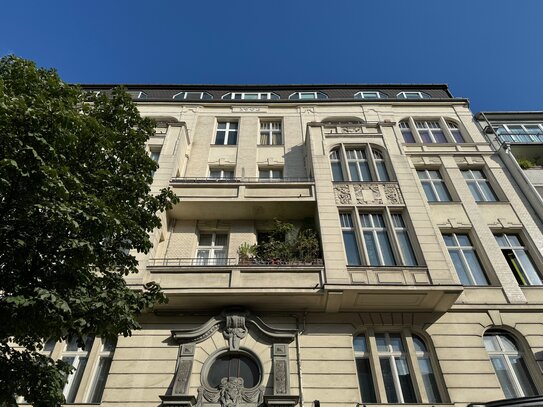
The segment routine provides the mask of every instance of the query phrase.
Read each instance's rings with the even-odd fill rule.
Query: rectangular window
[[[101,341],[101,346],[98,358],[98,365],[95,370],[91,383],[91,387],[89,393],[87,401],[89,403],[99,403],[101,402],[106,382],[112,362],[117,340],[106,339]]]
[[[351,181],[372,181],[372,179],[366,154],[366,151],[363,149],[355,149],[351,150],[346,150],[347,160],[348,167]]]
[[[417,173],[427,198],[428,202],[447,202],[451,201],[450,195],[440,174],[439,170],[417,170]]]
[[[150,158],[157,163],[159,162],[159,161],[161,150],[160,148],[152,148],[150,151]]]
[[[479,259],[468,235],[464,234],[451,233],[449,234],[443,234],[443,238],[448,249],[450,256],[460,280],[463,285],[470,286],[483,286],[488,285],[488,282],[481,265]]]
[[[345,250],[347,258],[347,265],[354,266],[361,265],[360,253],[359,250],[356,236],[355,227],[354,227],[351,214],[345,213],[340,213],[340,221],[343,237]]]
[[[274,168],[260,168],[259,171],[259,179],[262,180],[278,180],[283,179],[283,171],[282,169]]]
[[[281,121],[264,121],[260,123],[260,145],[279,145],[283,144],[282,133],[282,125]]]
[[[444,133],[437,121],[416,121],[415,124],[421,138],[424,143],[446,143],[448,142]]]
[[[465,179],[475,201],[480,202],[493,202],[498,200],[486,177],[482,170],[463,170],[462,172],[464,179]]]
[[[333,150],[330,154],[330,159],[332,170],[332,177],[333,181],[342,181],[344,180],[340,157],[339,154],[339,150],[335,149],[337,150]]]
[[[196,265],[226,265],[227,259],[227,253],[228,233],[219,233],[200,233],[199,238],[196,256],[194,263]]]
[[[452,122],[447,121],[447,125],[449,130],[455,141],[455,142],[460,143],[464,143],[465,141],[463,137],[457,124]]]
[[[376,403],[377,401],[373,376],[371,368],[370,358],[365,335],[355,336],[353,344],[355,355],[356,366],[362,401],[364,403]]]
[[[232,169],[216,168],[210,168],[210,170],[209,177],[215,179],[226,179],[224,180],[233,179],[234,177],[234,170]]]
[[[403,121],[399,123],[399,125],[400,129],[405,142],[408,143],[414,143],[416,142],[408,123],[405,121]]]
[[[385,224],[383,216],[380,214],[365,213],[367,214],[360,214],[360,218],[362,226],[362,233],[366,251],[370,265],[375,266],[389,266],[396,265],[396,263]]]
[[[496,240],[502,251],[519,285],[542,285],[543,281],[538,273],[534,264],[530,256],[518,235],[514,234],[496,234],[495,236]]]
[[[417,262],[413,248],[410,241],[408,231],[401,214],[392,214],[392,218],[396,235],[400,246],[400,250],[403,257],[403,264],[410,266],[416,266]]]
[[[237,145],[238,127],[238,121],[225,121],[217,123],[217,128],[215,140],[216,145]]]

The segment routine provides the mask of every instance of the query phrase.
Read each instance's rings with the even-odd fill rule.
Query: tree
[[[153,172],[158,167],[146,153],[144,147],[154,128],[152,120],[141,117],[130,97],[123,89],[114,89],[110,96],[90,94],[62,81],[54,70],[38,69],[34,63],[11,55],[0,60],[0,405],[14,405],[16,395],[24,396],[28,403],[38,406],[54,406],[63,402],[62,390],[70,369],[64,362],[52,360],[40,354],[44,339],[61,340],[75,338],[82,344],[82,337],[90,334],[105,337],[127,336],[140,327],[135,317],[146,308],[165,300],[157,284],[149,283],[136,290],[127,287],[124,276],[137,270],[137,262],[128,250],[147,253],[151,247],[149,232],[160,225],[159,212],[167,209],[178,200],[171,190],[162,190],[157,196],[150,193]],[[9,342],[21,345],[24,349],[14,349]]]

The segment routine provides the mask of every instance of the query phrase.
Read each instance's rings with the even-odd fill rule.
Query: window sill
[[[212,143],[211,146],[212,147],[236,147],[238,146],[237,144],[231,145],[233,144],[216,144]]]
[[[284,144],[258,144],[257,146],[260,148],[261,147],[284,147]]]
[[[496,201],[476,201],[477,204],[488,205],[495,205],[499,204],[510,203],[510,201],[506,200],[498,200]]]

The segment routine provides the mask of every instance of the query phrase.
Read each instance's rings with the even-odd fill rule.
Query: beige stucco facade
[[[507,232],[520,235],[538,271],[543,270],[543,241],[542,226],[511,177],[476,125],[465,100],[388,100],[248,102],[210,103],[203,101],[141,102],[141,114],[161,122],[148,148],[161,153],[152,190],[170,186],[182,201],[163,216],[163,228],[152,233],[154,247],[148,255],[138,255],[141,271],[127,280],[136,287],[151,280],[159,282],[170,301],[141,316],[142,329],[126,338],[119,337],[101,406],[154,407],[175,398],[177,405],[228,405],[207,388],[207,376],[214,357],[227,351],[246,353],[258,362],[265,404],[311,406],[316,399],[323,406],[355,406],[362,401],[356,358],[368,360],[377,405],[391,405],[377,341],[382,333],[399,334],[404,348],[399,357],[406,360],[415,401],[403,404],[461,406],[505,397],[483,341],[484,334],[497,329],[509,332],[516,341],[537,392],[543,393],[543,287],[519,285],[494,235]],[[239,264],[237,250],[242,243],[256,243],[258,231],[266,229],[276,217],[298,225],[310,217],[319,228],[323,263],[301,264]],[[394,266],[348,265],[339,213],[351,215],[363,265],[368,254],[358,214],[367,213],[383,215],[396,262]],[[333,181],[329,155],[334,150],[341,154],[344,175],[349,173],[344,153],[355,148],[378,151],[383,155],[389,181]],[[463,287],[441,234],[468,234],[489,284]],[[200,232],[227,234],[227,263],[203,266],[196,261]],[[437,121],[442,127],[448,143],[405,143],[399,124],[404,120],[415,133],[418,121]],[[438,169],[452,200],[429,203],[416,170]],[[482,169],[498,199],[493,202],[476,202],[461,171],[469,169]],[[417,265],[406,265],[401,242],[390,221],[396,213],[402,216]],[[261,121],[280,121],[283,144],[259,145]],[[237,144],[215,145],[218,121],[238,122]],[[431,401],[419,359],[429,357],[439,400]],[[233,181],[209,182],[210,168],[235,171]],[[254,182],[262,169],[281,169],[283,180]],[[357,335],[364,335],[368,351],[357,354],[352,342]],[[446,123],[456,123],[465,143],[455,143]],[[259,405],[258,395],[247,393],[238,405]],[[427,347],[424,355],[414,348],[413,337],[421,339]]]

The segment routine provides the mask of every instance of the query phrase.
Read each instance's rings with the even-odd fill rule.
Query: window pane
[[[530,285],[542,285],[542,281],[535,268],[530,258],[527,253],[523,250],[518,249],[513,251],[517,258],[524,274]]]
[[[366,232],[362,235],[364,235],[364,241],[368,255],[369,264],[373,266],[377,266],[381,264],[380,263],[379,257],[377,251],[377,246],[374,237],[373,233],[370,233]]]
[[[228,234],[216,234],[215,241],[215,246],[224,246],[227,244]]]
[[[237,143],[237,132],[230,132],[229,135],[227,143],[229,145],[236,145]]]
[[[434,182],[434,186],[438,195],[440,201],[446,202],[451,201],[450,195],[449,194],[443,182],[439,181],[440,182]]]
[[[239,377],[242,377],[244,380],[244,388],[252,388],[258,385],[260,377],[259,369],[255,362],[251,359],[245,356],[241,356],[239,362]]]
[[[333,181],[343,181],[343,177],[341,165],[339,162],[332,162],[332,173]]]
[[[533,383],[528,373],[527,368],[522,357],[518,356],[513,356],[509,358],[516,377],[521,387],[523,392],[523,396],[536,396],[537,392]]]
[[[356,162],[350,162],[349,165],[349,169],[351,180],[352,181],[360,181],[360,176],[358,173],[358,167]]]
[[[362,402],[367,403],[373,403],[377,402],[375,390],[371,368],[369,359],[365,358],[356,358],[356,364],[357,370]]]
[[[389,181],[388,173],[387,172],[385,163],[382,161],[377,161],[376,164],[378,175],[379,181]]]
[[[354,231],[343,231],[343,237],[347,259],[348,265],[360,265],[361,263],[356,237]]]
[[[406,143],[415,143],[415,140],[413,135],[411,131],[409,130],[403,129],[402,132],[402,134]]]
[[[476,253],[472,250],[464,250],[464,254],[469,266],[473,276],[476,285],[487,285],[488,283],[478,259]]]
[[[430,136],[430,132],[427,130],[419,130],[419,133],[423,142],[426,143],[432,143],[433,141],[431,137]]]
[[[404,400],[404,402],[409,403],[415,403],[417,402],[407,362],[404,357],[396,357],[395,360],[399,378],[401,388]]]
[[[417,261],[411,244],[408,235],[406,231],[398,231],[397,234],[405,264],[409,266],[413,266],[417,265]]]
[[[468,186],[472,195],[475,200],[475,201],[479,202],[484,201],[484,197],[483,196],[479,190],[476,183],[474,182],[468,182]]]
[[[505,362],[501,356],[494,356],[490,358],[496,373],[497,375],[501,386],[506,398],[513,398],[518,396],[515,391],[512,383],[507,373]]]
[[[364,335],[360,335],[360,336],[355,337],[353,341],[354,351],[357,352],[367,352],[367,346],[366,339]]]
[[[480,182],[479,183],[479,187],[480,185],[485,200],[490,202],[494,201],[498,200],[497,199],[494,193],[487,181],[482,181]]]
[[[215,144],[219,144],[220,145],[224,144],[225,134],[225,132],[223,131],[217,131],[216,137]]]
[[[389,334],[390,342],[391,348],[392,346],[392,351],[397,352],[403,352],[404,350],[403,343],[400,335],[398,334]]]
[[[444,134],[441,130],[437,131],[438,130],[434,130],[433,133],[436,143],[447,143],[447,140]]]
[[[372,180],[370,172],[368,163],[366,162],[359,162],[359,166],[360,172],[362,176],[362,180],[365,181],[370,181]]]
[[[430,182],[423,182],[422,185],[428,201],[431,202],[436,202],[439,200],[438,199],[434,191]]]
[[[211,246],[212,244],[212,234],[200,234],[199,241],[199,245],[202,246]]]
[[[65,397],[67,403],[74,403],[77,393],[87,362],[87,357],[79,357],[78,363],[76,367],[76,371],[72,373],[69,377],[69,381],[64,390]],[[63,360],[69,363],[67,359],[71,359],[73,364],[73,358],[63,358]]]
[[[384,265],[394,265],[396,264],[395,260],[390,243],[387,232],[383,231],[377,233],[380,247]]]
[[[463,285],[473,285],[470,278],[461,259],[459,252],[455,250],[449,250],[449,253],[453,262],[456,271],[460,280]]]
[[[384,334],[376,334],[375,336],[377,347],[379,352],[387,352],[388,350],[387,344],[386,343],[386,339]]]
[[[423,358],[418,358],[420,371],[422,376],[425,389],[430,403],[441,403],[441,399],[433,370],[429,358],[425,357],[421,357]]]
[[[95,376],[89,395],[88,403],[100,403],[101,401],[110,367],[111,366],[112,358],[108,357],[101,357],[99,361],[98,367]]]
[[[380,361],[381,369],[385,386],[385,389],[387,397],[387,403],[398,403],[398,397],[395,386],[391,367],[389,358],[381,358]]]

